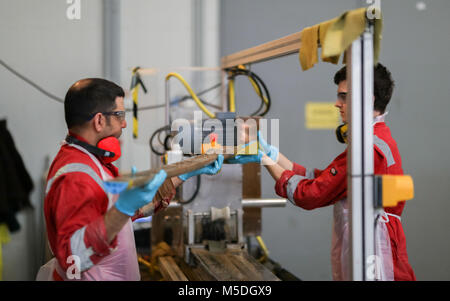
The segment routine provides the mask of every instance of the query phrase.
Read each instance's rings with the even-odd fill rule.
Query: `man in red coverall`
[[[164,181],[167,175],[162,169],[146,186],[123,191],[120,195],[108,193],[103,182],[118,175],[118,169],[111,163],[120,156],[120,145],[118,139],[126,126],[123,89],[112,82],[102,79],[94,78],[77,81],[68,91],[65,98],[65,118],[69,132],[59,152],[53,161],[48,173],[44,209],[49,244],[55,257],[40,269],[36,280],[139,280],[140,276],[131,219],[139,217],[139,210],[152,202],[157,191]],[[175,188],[189,177],[200,174],[214,174],[220,170],[223,158],[219,156],[218,160],[207,166],[180,177],[170,178]],[[166,191],[159,204],[154,204],[158,210],[166,206],[175,193],[174,188],[170,193]]]
[[[334,220],[331,257],[332,257],[333,280],[349,280],[348,254],[349,250],[348,236],[347,175],[347,150],[335,158],[325,170],[310,169],[291,161],[281,154],[277,148],[268,144],[260,136],[260,143],[265,151],[258,155],[250,156],[236,156],[233,163],[262,162],[276,181],[275,189],[277,194],[282,197],[287,198],[295,205],[307,210],[334,205]],[[400,218],[406,202],[400,202],[396,207],[384,208],[384,214],[378,219],[376,248],[381,266],[381,276],[377,279],[386,280],[416,280],[415,275],[408,261],[405,237]],[[390,130],[384,121],[385,112],[393,91],[394,85],[390,72],[382,64],[378,64],[374,69],[374,174],[388,174],[399,175],[403,174],[401,159],[395,140],[392,138]],[[339,110],[343,123],[347,122],[347,93],[346,66],[335,74],[334,81],[338,87],[337,94],[338,98],[335,105]],[[390,240],[390,244],[385,242]]]

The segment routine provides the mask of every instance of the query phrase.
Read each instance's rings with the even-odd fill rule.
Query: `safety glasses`
[[[115,116],[120,120],[124,120],[126,115],[126,112],[124,111],[114,111],[110,112],[102,112],[103,115],[110,115]]]
[[[114,116],[118,118],[121,121],[125,120],[126,114],[126,112],[124,111],[112,111],[110,112],[99,112],[102,114],[106,116]],[[98,112],[91,115],[87,118],[87,120],[91,120]]]

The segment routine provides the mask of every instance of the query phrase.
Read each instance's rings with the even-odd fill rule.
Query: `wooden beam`
[[[279,281],[280,279],[273,274],[270,270],[248,254],[246,250],[236,250],[228,249],[224,252],[213,252],[205,250],[201,248],[191,248],[191,253],[198,268],[201,268],[205,274],[209,274],[212,278],[218,281]]]
[[[188,281],[188,279],[175,262],[173,258],[170,256],[166,256],[162,257],[159,257],[159,263],[160,271],[166,281]]]
[[[221,67],[224,69],[235,67],[241,64],[246,64],[255,63],[299,52],[301,43],[300,38],[301,32],[297,32],[288,36],[275,40],[265,43],[261,45],[244,50],[238,52],[224,57],[222,58]]]
[[[110,180],[108,182],[128,182],[132,181],[130,188],[134,187],[138,187],[144,185],[154,177],[161,169],[166,171],[167,175],[167,178],[169,178],[183,174],[189,172],[196,170],[214,162],[217,158],[218,154],[204,154],[183,160],[183,161],[163,166],[159,168],[156,168],[145,171],[139,172],[133,175],[130,173],[124,174],[120,176]],[[234,154],[224,154],[225,159],[235,156]]]

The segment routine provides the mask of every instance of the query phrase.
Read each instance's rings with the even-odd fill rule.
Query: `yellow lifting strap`
[[[133,138],[137,139],[138,135],[138,96],[139,86],[141,86],[145,94],[146,92],[147,94],[147,90],[141,79],[139,74],[138,71],[141,67],[135,67],[132,72],[132,74],[131,87],[130,87],[133,103]]]
[[[379,56],[383,25],[381,12],[378,8],[367,8],[363,7],[345,12],[341,16],[303,29],[300,36],[301,42],[299,53],[299,59],[302,70],[307,70],[313,67],[318,61],[318,46],[322,47],[321,57],[323,61],[335,64],[339,62],[340,55],[345,52],[348,47],[366,30],[366,26],[369,22],[374,25],[373,36],[374,60],[374,64],[377,64]],[[375,14],[373,13],[373,9],[375,9]]]

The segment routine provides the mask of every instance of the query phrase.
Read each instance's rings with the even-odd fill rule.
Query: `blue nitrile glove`
[[[213,175],[219,172],[219,171],[222,167],[223,162],[224,158],[222,154],[219,154],[216,160],[212,163],[206,166],[194,171],[183,174],[178,176],[181,180],[185,181],[191,177],[203,174]]]
[[[258,132],[258,140],[263,152],[275,162],[277,162],[279,153],[279,149],[276,147],[269,144],[263,139],[261,134],[259,130]]]
[[[126,190],[129,185],[129,183],[127,182],[113,182],[105,181],[107,182],[103,182],[103,188],[109,193],[115,194],[119,194],[125,190]],[[131,169],[131,175],[132,177],[136,174],[137,170],[135,166],[132,166]]]
[[[259,151],[258,149],[258,154],[256,155],[236,155],[235,157],[228,159],[227,158],[227,163],[234,164],[238,164],[257,163],[261,163],[261,161],[263,154],[260,149]]]
[[[138,209],[150,203],[153,199],[156,193],[165,180],[167,176],[167,174],[164,170],[160,170],[154,177],[151,181],[149,181],[146,185],[142,187],[138,187],[128,190],[123,191],[119,196],[118,200],[115,204],[116,208],[121,212],[130,216],[133,216]]]

